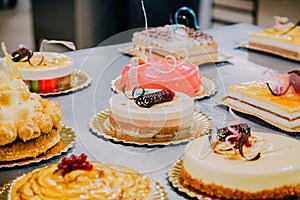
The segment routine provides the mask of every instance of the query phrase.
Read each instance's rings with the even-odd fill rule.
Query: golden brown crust
[[[0,162],[5,162],[18,160],[26,158],[32,158],[36,157],[41,154],[46,152],[49,149],[55,145],[60,141],[60,128],[56,129],[52,129],[50,133],[46,134],[43,134],[39,137],[25,142],[21,140],[17,140],[7,145],[3,146],[0,147]]]
[[[111,115],[109,116],[110,126],[112,127],[110,133],[108,133],[108,134],[121,140],[129,141],[144,142],[166,142],[170,141],[175,137],[177,133],[179,128],[178,126],[172,127],[165,127],[160,128],[157,130],[151,129],[151,131],[157,131],[157,132],[154,136],[150,137],[136,137],[123,133],[116,131],[118,125],[119,126],[123,126],[121,127],[122,131],[126,126],[126,128],[130,128],[131,124],[125,124],[117,123]],[[147,130],[140,130],[141,132],[143,131],[147,132]],[[133,127],[132,127],[133,129],[135,128]]]
[[[277,188],[270,190],[264,190],[257,192],[253,193],[231,188],[227,188],[220,185],[214,184],[205,184],[202,180],[194,178],[186,171],[182,163],[181,172],[179,178],[179,183],[186,188],[197,193],[202,195],[207,196],[214,198],[231,199],[284,199],[282,198],[289,199],[300,199],[300,184],[294,185],[287,185]]]
[[[256,50],[264,51],[270,53],[271,53],[284,57],[291,59],[300,61],[300,52],[293,51],[282,48],[275,46],[267,45],[254,42],[250,41],[249,42],[249,47]]]

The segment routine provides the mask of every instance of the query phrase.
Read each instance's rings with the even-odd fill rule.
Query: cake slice
[[[170,52],[175,54],[181,57],[185,58],[187,57],[189,61],[195,64],[199,64],[207,62],[213,62],[217,61],[218,46],[212,36],[204,33],[202,31],[187,27],[183,25],[167,25],[163,26],[151,28],[147,31],[145,30],[133,33],[132,42],[135,49],[143,49],[151,47],[152,49],[152,53],[164,57],[170,54]]]
[[[277,75],[264,80],[260,80],[238,84],[228,88],[228,93],[225,99],[225,104],[230,107],[241,112],[253,115],[277,127],[290,132],[300,132],[300,99],[299,92],[300,76],[296,73],[299,71],[294,71],[288,74]],[[277,85],[273,84],[277,82]]]
[[[296,24],[291,23],[288,18],[284,17],[274,17],[275,23],[273,27],[259,31],[253,32],[249,34],[249,48],[275,54],[284,57],[300,61],[300,21]]]

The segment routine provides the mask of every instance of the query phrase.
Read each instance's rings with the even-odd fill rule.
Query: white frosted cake
[[[201,137],[196,139],[187,145],[184,156],[181,170],[180,181],[185,188],[190,188],[200,194],[214,198],[221,199],[299,199],[300,191],[300,162],[297,158],[300,151],[300,141],[289,137],[273,134],[255,132],[248,138],[246,146],[243,146],[243,156],[250,156],[261,155],[250,161],[245,159],[239,154],[237,149],[229,149],[234,146],[231,140],[224,142],[218,141],[211,147],[207,136]]]
[[[214,40],[213,37],[198,30],[181,25],[167,25],[159,27],[149,28],[148,33],[144,30],[133,34],[132,41],[134,48],[142,48],[142,49],[151,47],[153,53],[164,57],[170,54],[170,52],[177,53],[175,54],[181,56],[185,58],[187,54],[189,61],[195,64],[200,64],[206,62],[213,62],[217,60],[217,50],[218,46]]]
[[[193,121],[193,110],[194,102],[192,98],[182,93],[176,92],[174,98],[170,101],[156,104],[148,108],[138,106],[134,100],[130,100],[122,93],[117,94],[112,96],[109,101],[109,112],[110,110],[109,118],[112,131],[116,132],[117,137],[123,139],[130,138],[137,141],[158,141],[160,142],[172,140],[177,134],[179,132],[183,134],[190,131]]]
[[[273,27],[259,31],[253,32],[249,34],[249,46],[250,48],[259,50],[271,53],[288,58],[300,61],[300,26],[296,25],[289,21],[289,19],[285,17],[275,17],[275,23]]]
[[[295,90],[295,89],[292,85],[285,94],[274,96],[268,88],[267,85],[268,79],[267,79],[243,83],[231,86],[228,89],[228,93],[226,97],[225,104],[230,107],[241,112],[253,115],[262,119],[277,127],[290,132],[300,132],[300,105],[299,103],[300,99],[299,95]],[[282,80],[288,78],[282,75],[280,79]],[[294,78],[298,76],[294,73],[292,74]],[[300,82],[300,75],[298,79],[298,85]],[[290,77],[291,75],[285,75]]]

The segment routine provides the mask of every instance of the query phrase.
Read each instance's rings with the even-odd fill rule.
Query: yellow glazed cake
[[[33,52],[29,50],[24,46],[21,46],[9,56],[6,52],[6,65],[12,65],[20,71],[22,78],[29,88],[31,92],[39,93],[43,94],[48,93],[53,93],[61,91],[72,88],[74,85],[74,63],[73,59],[65,55],[60,53],[50,52]]]
[[[199,194],[199,195],[208,196],[214,199],[300,199],[300,162],[297,158],[300,151],[300,143],[298,140],[285,136],[267,133],[254,132],[250,136],[246,138],[247,143],[242,146],[244,158],[239,152],[237,147],[238,143],[233,144],[231,139],[223,141],[218,140],[211,144],[207,136],[200,137],[189,143],[186,148],[182,164],[179,180],[182,186]]]
[[[112,96],[109,101],[109,118],[111,131],[115,133],[117,138],[124,139],[129,139],[134,141],[155,142],[163,142],[170,141],[175,138],[178,134],[183,135],[191,130],[193,119],[193,110],[194,102],[192,98],[182,93],[177,92],[173,93],[171,92],[173,96],[169,101],[155,104],[150,107],[140,107],[135,101],[128,98],[122,93],[117,94]],[[148,94],[153,94],[154,90],[147,90]]]
[[[119,199],[134,200],[138,199],[143,200],[152,200],[154,196],[154,185],[150,178],[134,170],[124,166],[97,162],[93,161],[88,162],[84,161],[83,162],[87,163],[85,169],[80,169],[85,167],[79,167],[79,169],[74,169],[65,173],[60,169],[59,164],[53,164],[33,171],[15,180],[12,185],[8,197],[9,200],[29,199],[97,199],[101,200],[108,199]]]
[[[300,28],[299,24],[294,24],[289,22],[288,18],[284,17],[275,17],[275,24],[273,27],[263,30],[255,32],[250,33],[249,38],[249,46],[250,48],[259,50],[271,53],[288,58],[300,61]]]
[[[179,56],[186,58],[194,64],[199,64],[207,62],[212,62],[217,61],[218,47],[217,43],[214,41],[213,37],[198,30],[181,25],[166,25],[164,26],[151,28],[147,31],[145,30],[133,33],[132,41],[134,48],[139,49],[152,48],[152,53],[159,55],[164,57],[168,55],[172,52]]]
[[[30,158],[38,156],[40,154],[45,152],[60,141],[60,137],[59,132],[61,127],[62,111],[61,107],[58,103],[51,100],[41,98],[38,94],[32,93],[28,90],[28,88],[22,80],[17,78],[11,78],[9,71],[12,72],[11,69],[6,70],[6,69],[0,66],[0,162],[12,161],[30,157]]]
[[[272,80],[268,79],[265,79],[256,81],[243,83],[228,87],[228,93],[225,100],[225,104],[230,107],[241,112],[253,115],[266,121],[284,130],[292,132],[292,131],[299,132],[300,130],[300,98],[299,93],[297,93],[294,86],[289,87],[287,91],[283,95],[274,96],[267,86],[267,83]],[[289,83],[287,79],[290,75],[278,75],[279,80],[283,80],[286,79],[285,83]],[[297,76],[294,72],[293,76],[298,79],[300,78],[300,76]],[[299,79],[297,82],[298,86],[300,82]]]

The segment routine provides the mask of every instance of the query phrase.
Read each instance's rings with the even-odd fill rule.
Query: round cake
[[[24,81],[28,86],[31,92],[40,93],[51,93],[60,91],[68,89],[74,87],[74,61],[69,57],[65,55],[59,53],[49,52],[32,52],[25,48],[26,47],[21,47],[16,51],[12,53],[11,58],[13,62],[6,63],[8,64],[14,65],[14,67],[17,67],[21,74]]]
[[[192,98],[180,92],[175,92],[173,97],[170,101],[156,104],[148,108],[146,107],[141,107],[133,100],[128,98],[125,94],[121,93],[112,96],[109,101],[109,118],[111,130],[119,139],[128,139],[136,141],[153,142],[159,142],[170,141],[179,135],[183,135],[191,130],[193,119],[193,110],[194,102]],[[150,96],[154,94],[154,90],[146,90]]]
[[[32,158],[37,156],[40,154],[45,152],[60,141],[60,134],[62,114],[62,108],[57,102],[50,100],[41,98],[38,94],[32,93],[28,90],[28,88],[22,80],[18,79],[14,79],[10,80],[9,76],[0,66],[0,148],[0,161],[2,162],[13,161],[29,157]]]
[[[196,96],[201,94],[201,91],[199,91],[201,85],[201,81],[198,66],[192,64],[188,62],[181,60],[176,61],[167,59],[159,60],[153,59],[150,63],[137,62],[138,59],[134,57],[131,61],[130,64],[125,66],[123,70],[119,87],[120,91],[124,87],[128,90],[132,89],[138,85],[150,89],[162,89],[167,87],[172,90],[184,93],[190,96]]]
[[[185,188],[189,188],[201,194],[215,198],[236,199],[298,199],[300,192],[300,162],[297,158],[300,151],[300,143],[298,140],[285,136],[265,133],[255,132],[248,138],[247,142],[243,147],[243,153],[239,154],[237,149],[229,149],[228,147],[234,146],[232,140],[218,141],[211,145],[207,136],[198,138],[187,145],[184,156],[179,181]],[[247,155],[251,155],[252,159],[247,159]]]
[[[8,199],[62,199],[105,199],[150,200],[154,198],[154,185],[150,178],[132,169],[125,166],[102,163],[94,161],[87,162],[82,154],[77,157],[73,155],[68,159],[63,158],[60,164],[52,164],[42,168],[37,169],[18,178],[13,182],[8,195]],[[67,166],[63,163],[66,162],[70,165],[77,165],[76,169],[70,169],[66,172],[62,167]]]

